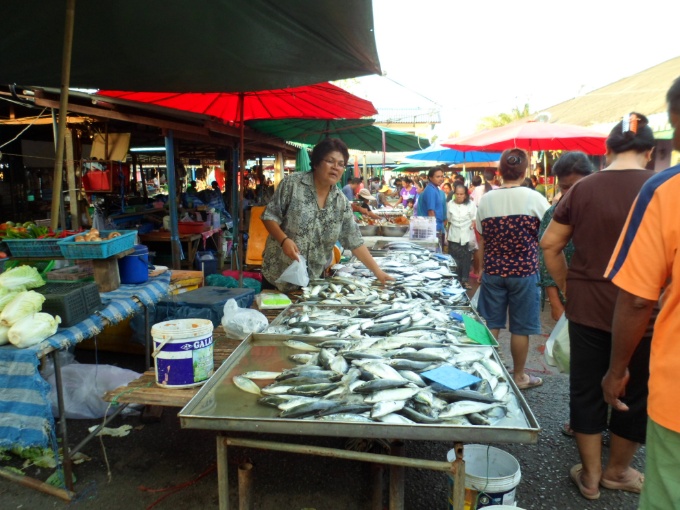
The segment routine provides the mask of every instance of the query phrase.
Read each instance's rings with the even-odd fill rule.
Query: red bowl
[[[178,228],[179,234],[190,234],[201,233],[207,230],[209,228],[202,222],[178,222]]]

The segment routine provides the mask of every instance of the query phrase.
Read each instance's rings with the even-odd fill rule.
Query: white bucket
[[[465,477],[465,510],[476,510],[482,508],[515,508],[516,488],[521,479],[520,465],[514,457],[504,451],[489,445],[464,445]],[[452,493],[453,489],[453,477],[449,474],[449,489],[448,506],[449,510],[453,509]],[[455,450],[450,450],[447,455],[447,460],[452,463],[456,457]]]
[[[213,326],[211,321],[206,319],[179,319],[155,324],[151,330],[154,349],[154,362],[157,384],[162,387],[185,388],[201,385],[210,378],[214,371],[213,348]]]

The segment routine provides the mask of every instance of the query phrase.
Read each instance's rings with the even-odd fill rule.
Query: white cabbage
[[[9,341],[15,346],[19,348],[26,348],[41,342],[50,336],[56,333],[58,326],[61,322],[60,317],[51,315],[46,313],[35,313],[20,320],[10,327],[8,333]]]
[[[8,332],[10,328],[11,327],[0,325],[0,345],[4,345],[8,343],[9,343]]]
[[[0,274],[0,286],[9,289],[19,289],[21,290],[35,288],[45,285],[45,283],[37,269],[31,266],[18,266]]]
[[[25,317],[40,311],[45,298],[42,294],[34,291],[22,291],[15,298],[6,305],[0,314],[0,325],[11,326]]]
[[[0,311],[2,311],[6,305],[14,299],[20,292],[26,290],[24,289],[12,290],[0,287]]]

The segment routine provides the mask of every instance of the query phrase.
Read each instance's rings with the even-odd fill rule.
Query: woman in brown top
[[[634,455],[645,438],[647,414],[646,409],[650,337],[641,343],[631,361],[630,376],[625,398],[630,410],[626,412],[613,410],[608,419],[608,407],[603,397],[601,382],[608,368],[611,345],[611,326],[618,289],[603,276],[632,204],[643,184],[654,173],[645,168],[651,159],[655,141],[645,116],[633,113],[612,130],[606,142],[608,166],[602,171],[583,178],[566,193],[557,206],[552,220],[541,240],[546,267],[566,299],[565,311],[569,324],[570,346],[570,423],[575,435],[582,463],[571,467],[570,476],[586,499],[597,499],[600,495],[599,486],[640,493],[644,477],[630,466]],[[608,428],[611,434],[610,455],[604,470],[601,459],[601,433]],[[568,269],[562,250],[572,238],[575,250]]]

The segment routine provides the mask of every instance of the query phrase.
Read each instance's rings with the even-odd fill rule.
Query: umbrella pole
[[[169,197],[168,200],[170,220],[170,239],[172,263],[172,268],[176,270],[180,270],[180,263],[181,246],[178,229],[178,219],[177,200],[175,167],[174,150],[174,140],[172,130],[168,130],[165,135],[166,163],[167,180]]]
[[[62,58],[62,78],[57,136],[57,142],[54,171],[53,176],[53,192],[51,208],[51,226],[53,230],[57,230],[62,196],[63,160],[64,156],[65,136],[69,91],[71,59],[73,43],[73,38],[75,18],[75,0],[67,0],[65,16],[65,23],[64,40]],[[66,228],[65,224],[61,227]]]
[[[543,152],[544,176],[544,180],[546,193],[546,199],[548,196],[548,178],[547,161],[547,157],[545,149]]]
[[[239,93],[240,117],[240,139],[239,162],[240,179],[238,207],[239,225],[239,230],[235,231],[239,238],[238,250],[239,254],[238,260],[237,262],[239,266],[239,288],[243,288],[243,263],[245,259],[244,255],[243,238],[240,232],[240,228],[243,223],[244,217],[243,205],[245,182],[245,168],[244,145],[244,93]]]

